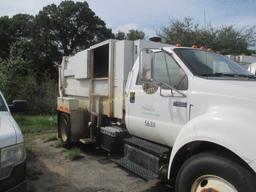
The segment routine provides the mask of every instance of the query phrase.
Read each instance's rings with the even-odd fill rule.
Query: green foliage
[[[15,15],[11,18],[9,31],[11,32],[12,40],[15,42],[21,39],[22,38],[26,38],[31,39],[32,31],[33,33],[34,16],[26,14],[18,14],[16,15]]]
[[[57,92],[57,69],[56,64],[60,63],[62,56],[73,54],[88,47],[93,44],[106,39],[113,37],[111,30],[107,28],[105,22],[98,17],[89,7],[87,2],[62,1],[58,6],[54,4],[44,7],[38,14],[34,16],[26,14],[18,14],[11,17],[0,17],[0,90],[4,93],[9,103],[14,99],[26,99],[31,113],[37,114],[54,113],[55,111]]]
[[[191,18],[186,18],[182,21],[178,20],[171,20],[169,26],[161,28],[159,35],[165,39],[167,43],[174,44],[179,43],[183,46],[187,46],[189,47],[195,44],[196,45],[209,47],[223,54],[242,54],[248,52],[248,45],[255,41],[255,27],[248,28],[244,27],[245,28],[239,30],[232,25],[230,26],[223,26],[219,28],[213,28],[210,24],[206,27],[202,27]]]
[[[115,39],[119,40],[123,40],[126,39],[126,34],[124,32],[120,31],[118,31],[115,35]]]
[[[122,40],[133,40],[144,39],[145,37],[145,33],[143,31],[135,30],[131,29],[133,30],[129,30],[129,31],[126,35],[124,32],[120,31],[118,31],[115,35],[115,39]]]
[[[127,39],[129,40],[133,40],[144,39],[145,37],[145,33],[143,31],[133,30],[129,30],[129,32],[127,34]]]
[[[36,17],[36,24],[40,30],[42,36],[50,36],[58,46],[59,49],[63,50],[64,55],[68,55],[73,54],[78,51],[87,48],[91,45],[95,43],[112,37],[111,30],[106,28],[105,22],[100,19],[89,7],[88,2],[83,2],[63,1],[57,7],[55,4],[49,5],[43,8]]]
[[[57,118],[58,117],[49,115],[37,116],[32,115],[28,116],[20,115],[15,115],[14,117],[21,129],[24,134],[31,134],[47,132],[56,132],[57,122]]]
[[[63,146],[61,140],[59,138],[55,143],[55,147],[57,148],[61,148]]]
[[[0,17],[0,48],[0,58],[5,59],[9,56],[9,51],[12,40],[12,37],[10,35],[10,30],[9,32],[10,24],[10,18],[6,16],[2,17]]]
[[[47,136],[44,140],[45,144],[47,142],[55,141],[58,140],[57,135],[54,133],[52,134],[47,135]]]
[[[54,79],[48,79],[48,75],[43,75],[39,82],[31,73],[31,62],[20,58],[12,58],[7,60],[0,62],[0,89],[3,93],[9,104],[12,100],[19,99],[23,99],[27,100],[28,106],[28,113],[33,114],[54,114],[55,112],[56,101],[57,93],[57,85]]]
[[[76,148],[72,148],[67,151],[67,155],[68,157],[71,161],[76,160],[80,157],[80,154],[81,152],[79,148],[75,147]]]

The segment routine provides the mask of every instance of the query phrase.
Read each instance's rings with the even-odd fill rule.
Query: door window
[[[164,52],[157,52],[159,53],[155,53],[154,60],[152,68],[152,75],[154,80],[159,83],[163,83],[180,90],[186,90],[188,85],[186,73],[183,70],[174,59],[173,57],[168,54]]]

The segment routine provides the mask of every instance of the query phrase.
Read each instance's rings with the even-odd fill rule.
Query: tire
[[[71,144],[71,135],[70,122],[70,118],[68,114],[62,113],[60,115],[59,132],[60,137],[62,144],[62,146],[66,148],[70,148]]]
[[[209,191],[214,192],[247,192],[245,191],[251,192],[256,191],[256,178],[254,173],[245,166],[242,162],[233,160],[237,158],[228,158],[221,154],[217,152],[215,153],[201,153],[193,156],[187,160],[185,162],[180,169],[177,176],[176,181],[175,188],[175,192],[198,192],[196,191],[205,192]]]

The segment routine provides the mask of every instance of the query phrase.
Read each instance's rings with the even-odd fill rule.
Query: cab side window
[[[170,85],[170,86],[180,90],[187,90],[188,86],[188,82],[187,77],[184,71],[183,70],[174,59],[173,57],[168,54],[164,52],[155,53],[152,69],[152,73],[153,79],[159,83]],[[165,87],[163,88],[167,88],[169,87]]]

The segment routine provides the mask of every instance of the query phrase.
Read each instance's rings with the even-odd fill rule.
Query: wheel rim
[[[233,185],[224,179],[216,176],[210,175],[200,176],[193,184],[192,187],[191,192],[238,192]]]
[[[63,116],[61,127],[61,137],[63,142],[67,142],[68,138],[67,133],[67,122],[65,118]]]

